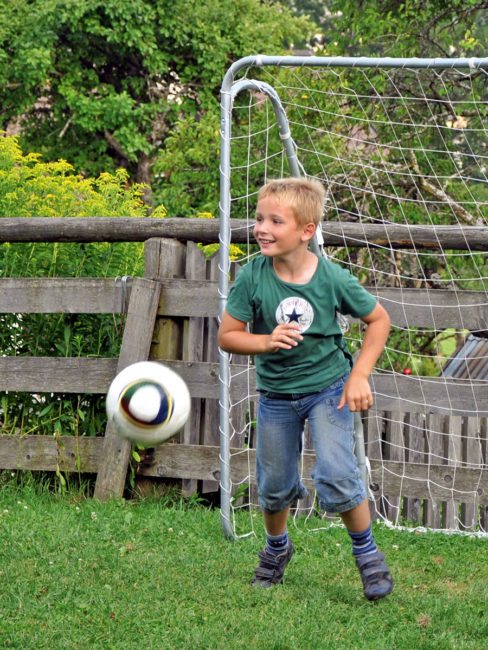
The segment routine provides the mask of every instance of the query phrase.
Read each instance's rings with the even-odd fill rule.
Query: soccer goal
[[[251,234],[258,187],[271,178],[305,175],[322,181],[327,192],[322,231],[313,243],[313,251],[349,268],[378,298],[391,315],[393,325],[388,344],[371,378],[376,406],[356,420],[356,452],[365,477],[375,517],[393,526],[488,534],[488,324],[488,59],[395,59],[250,56],[233,64],[224,78],[221,95],[220,300],[222,311],[235,269],[258,253]],[[225,536],[236,537],[252,533],[255,506],[254,459],[256,396],[253,360],[220,352],[221,513]],[[329,514],[317,512],[313,495],[293,511],[318,528]],[[351,353],[359,349],[363,330],[358,322],[344,323]],[[303,477],[309,487],[313,453],[304,430]]]

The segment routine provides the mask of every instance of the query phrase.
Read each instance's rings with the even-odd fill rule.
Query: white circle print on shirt
[[[294,322],[298,324],[302,333],[308,330],[314,319],[314,312],[310,303],[305,299],[298,297],[288,297],[280,303],[276,311],[276,320],[278,324],[285,324]]]

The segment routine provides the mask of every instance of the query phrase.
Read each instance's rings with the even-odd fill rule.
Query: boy
[[[259,192],[253,233],[262,253],[242,268],[231,290],[219,330],[219,346],[229,353],[256,355],[257,388],[260,393],[257,418],[256,467],[259,500],[263,513],[266,532],[266,546],[261,552],[252,584],[266,588],[283,581],[284,571],[295,550],[286,532],[290,503],[307,495],[298,473],[304,423],[308,420],[316,453],[316,463],[312,473],[320,505],[326,511],[339,513],[352,540],[353,555],[360,573],[366,599],[376,600],[390,594],[393,582],[383,554],[377,549],[372,534],[368,502],[353,450],[353,412],[367,409],[374,404],[368,378],[386,343],[390,327],[389,315],[348,271],[310,251],[308,246],[323,215],[324,189],[319,182],[296,178],[271,180]],[[336,319],[337,312],[360,318],[367,326],[363,344],[354,367]],[[252,331],[247,330],[247,323],[252,323]]]

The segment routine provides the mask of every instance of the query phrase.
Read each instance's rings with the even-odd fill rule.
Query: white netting
[[[373,380],[378,407],[363,416],[372,497],[377,515],[394,524],[483,533],[488,529],[487,429],[488,399],[488,327],[488,246],[484,229],[488,215],[488,78],[487,68],[316,68],[266,66],[246,73],[274,87],[285,110],[300,165],[307,175],[323,181],[327,194],[324,228],[325,255],[347,267],[378,296],[393,318],[392,333]],[[264,91],[239,93],[234,102],[230,156],[231,218],[247,221],[232,229],[233,239],[242,250],[241,264],[258,252],[251,240],[243,244],[243,232],[250,233],[258,189],[266,180],[290,174],[272,105]],[[230,369],[230,464],[233,526],[235,509],[249,510],[252,527],[254,461],[252,455],[255,408],[253,361],[234,357]],[[361,327],[353,323],[347,335],[352,353],[361,343]],[[298,506],[297,513],[306,510],[316,525],[313,499]],[[310,451],[305,433],[304,477],[310,473]],[[250,530],[247,524],[236,534]]]

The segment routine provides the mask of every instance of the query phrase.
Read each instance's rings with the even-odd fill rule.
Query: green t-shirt
[[[300,325],[303,340],[290,350],[282,350],[255,356],[258,389],[282,393],[307,393],[321,390],[332,384],[351,368],[352,361],[336,317],[337,312],[359,318],[369,315],[376,305],[376,299],[359,284],[356,278],[345,269],[324,258],[319,258],[319,263],[311,280],[305,285],[289,283],[280,279],[275,272],[270,258],[260,255],[241,268],[229,294],[226,308],[228,313],[237,320],[252,324],[252,332],[258,334],[270,334],[278,324],[295,321]]]

